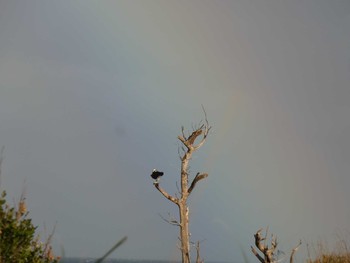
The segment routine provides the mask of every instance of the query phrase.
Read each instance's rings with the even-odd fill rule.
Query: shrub
[[[6,201],[6,191],[2,191],[0,198],[0,263],[58,263],[59,258],[53,256],[52,250],[48,240],[45,244],[39,241],[39,237],[34,234],[37,227],[32,224],[32,220],[28,217],[28,213],[26,207],[25,198],[22,196],[18,205],[18,208],[9,206]]]

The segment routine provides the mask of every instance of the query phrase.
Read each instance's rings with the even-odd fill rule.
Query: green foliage
[[[44,244],[40,242],[38,237],[35,234],[36,227],[32,223],[31,219],[28,216],[25,205],[24,198],[22,197],[17,208],[9,206],[6,201],[6,192],[2,191],[0,198],[0,263],[57,263],[58,259],[53,256],[51,248],[48,243]]]

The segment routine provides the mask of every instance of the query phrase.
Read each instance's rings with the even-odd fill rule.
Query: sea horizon
[[[110,259],[106,259],[102,262],[107,263],[181,263],[181,261],[167,260],[152,260],[148,259],[144,260],[138,259],[128,259],[108,258]],[[66,258],[61,258],[59,262],[62,263],[93,263],[99,258],[85,257],[64,257]],[[211,263],[232,263],[234,262],[222,261],[206,261],[204,262]],[[233,263],[237,263],[239,262],[235,262]]]

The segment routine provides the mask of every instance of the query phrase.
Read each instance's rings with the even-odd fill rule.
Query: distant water
[[[134,260],[116,259],[107,259],[102,262],[104,263],[177,263],[173,261],[149,260]],[[60,263],[94,263],[96,260],[97,259],[87,258],[64,258],[60,260]],[[209,263],[221,263],[219,262],[206,262]]]
[[[106,259],[102,262],[105,263],[174,263],[174,261],[169,261],[151,260],[134,260],[116,259]],[[86,258],[64,258],[59,261],[61,263],[93,263],[98,259]]]

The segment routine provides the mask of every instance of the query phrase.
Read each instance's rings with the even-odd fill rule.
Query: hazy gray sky
[[[159,215],[176,214],[176,207],[155,190],[149,175],[154,167],[166,172],[160,184],[171,194],[175,194],[180,168],[177,137],[183,124],[188,129],[203,118],[201,103],[205,106],[212,131],[206,144],[195,154],[191,167],[192,175],[198,171],[209,172],[209,177],[199,183],[190,200],[192,241],[201,240],[204,260],[242,260],[242,248],[254,262],[249,250],[256,229],[268,226],[280,239],[280,248],[286,252],[301,239],[306,243],[326,239],[331,243],[337,232],[350,230],[350,141],[350,4],[349,0],[267,1],[149,1],[13,1],[0,1],[0,145],[6,146],[1,186],[8,191],[10,201],[18,198],[25,184],[30,215],[42,234],[44,222],[49,230],[57,222],[54,244],[57,252],[62,245],[67,256],[98,257],[125,235],[129,236],[128,242],[114,253],[113,257],[144,259],[180,259],[176,246],[178,230],[164,222]],[[305,254],[305,245],[298,256]]]

